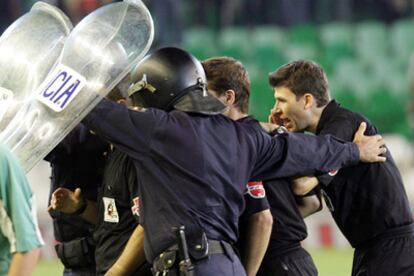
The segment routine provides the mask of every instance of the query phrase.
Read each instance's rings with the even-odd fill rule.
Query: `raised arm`
[[[304,175],[314,175],[326,173],[330,171],[357,164],[359,161],[368,162],[384,162],[386,158],[382,156],[386,151],[384,145],[385,143],[380,135],[368,136],[363,135],[364,127],[363,125],[355,137],[355,143],[345,142],[329,135],[314,136],[297,133],[293,133],[280,135],[274,138],[270,138],[263,135],[259,144],[261,146],[255,167],[252,176],[252,180],[261,179],[259,180],[267,179],[280,178]],[[271,139],[270,143],[267,139]]]
[[[132,110],[123,105],[108,101],[104,99],[86,116],[82,122],[90,129],[99,136],[115,145],[119,149],[135,159],[139,159],[149,150],[148,146],[150,143],[150,138],[155,127],[160,122],[158,121],[161,117],[166,118],[168,114],[160,110]]]

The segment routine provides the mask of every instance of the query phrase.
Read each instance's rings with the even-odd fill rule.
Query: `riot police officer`
[[[206,78],[200,62],[187,52],[176,48],[163,48],[144,58],[132,74],[133,84],[129,91],[133,103],[146,108],[138,112],[104,100],[95,107],[83,122],[98,134],[108,139],[131,157],[137,171],[140,200],[140,222],[145,230],[145,251],[147,259],[152,263],[155,271],[172,273],[179,271],[190,276],[192,271],[197,275],[245,275],[244,271],[232,247],[237,238],[238,219],[243,208],[243,189],[250,179],[264,179],[310,172],[317,173],[357,163],[359,159],[366,161],[379,161],[383,143],[378,137],[366,137],[359,134],[356,140],[358,144],[344,143],[332,137],[315,137],[297,134],[280,136],[275,140],[247,124],[238,123],[220,114],[225,110],[225,106],[206,91]],[[175,234],[171,228],[180,229]]]

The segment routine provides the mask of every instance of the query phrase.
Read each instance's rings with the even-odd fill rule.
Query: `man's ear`
[[[226,105],[230,106],[234,104],[236,100],[236,98],[235,91],[231,89],[230,89],[225,92],[225,97]]]
[[[315,103],[315,99],[313,95],[309,93],[305,93],[303,96],[304,102],[304,107],[305,109],[309,109],[309,108],[313,107],[314,103]]]

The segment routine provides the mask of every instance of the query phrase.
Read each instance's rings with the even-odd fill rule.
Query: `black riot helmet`
[[[131,74],[131,83],[128,93],[134,105],[145,107],[153,107],[168,111],[175,109],[187,112],[192,112],[213,115],[222,113],[226,110],[226,106],[219,100],[207,92],[207,82],[204,70],[200,62],[189,53],[181,49],[172,47],[168,47],[159,49],[146,57],[138,64]]]

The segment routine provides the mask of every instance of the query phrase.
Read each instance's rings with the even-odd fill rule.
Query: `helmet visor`
[[[196,89],[191,91],[184,96],[179,99],[177,103],[174,104],[174,108],[181,111],[186,112],[190,112],[199,113],[207,115],[214,115],[221,114],[227,110],[227,106],[217,98],[210,94],[207,90],[201,89]]]

